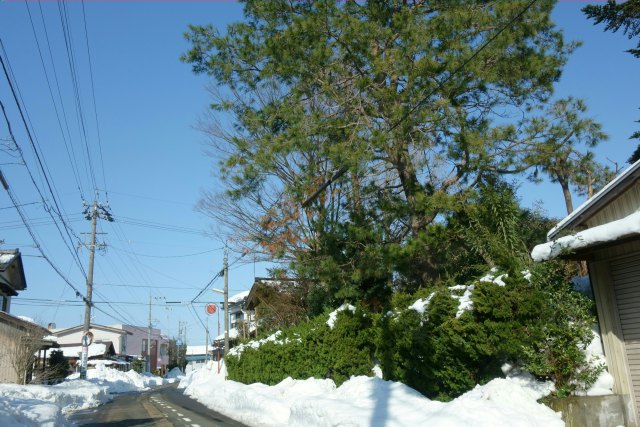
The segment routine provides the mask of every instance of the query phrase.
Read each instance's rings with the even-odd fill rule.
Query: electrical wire
[[[80,179],[76,164],[72,158],[71,154],[71,150],[62,126],[62,122],[51,84],[45,63],[40,44],[37,34],[28,2],[25,2],[25,6],[27,10],[36,45],[48,88],[52,103],[64,144],[67,156],[68,157],[77,187],[82,194]]]
[[[86,44],[90,79],[94,113],[96,126],[98,146],[99,150],[98,150],[102,173],[103,182],[105,190],[105,196],[108,203],[108,195],[105,170],[102,149],[102,145],[99,122],[97,108],[96,98],[95,93],[94,76],[91,57],[89,42],[85,9],[85,2],[81,1],[84,26],[84,32]]]

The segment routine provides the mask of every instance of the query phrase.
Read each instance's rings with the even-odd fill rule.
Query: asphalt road
[[[172,384],[158,387],[146,392],[124,394],[116,397],[110,402],[93,409],[75,413],[68,418],[80,426],[105,427],[200,427],[223,426],[244,426],[239,423],[209,409],[196,401],[186,396]]]

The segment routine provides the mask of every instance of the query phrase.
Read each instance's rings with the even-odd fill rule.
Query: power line
[[[57,210],[47,207],[46,199],[37,185],[34,177],[25,161],[23,153],[14,136],[9,118],[8,117],[4,105],[0,99],[0,108],[2,111],[11,137],[14,144],[18,150],[33,184],[35,187],[41,199],[45,209],[52,219],[65,245],[77,262],[81,272],[86,276],[83,266],[79,259],[78,253],[72,249],[63,234],[54,216],[52,215],[51,210],[55,211],[62,222],[70,242],[73,244],[73,239],[69,233],[70,227],[65,221],[60,211],[60,209],[50,186],[49,187],[50,192]],[[0,55],[0,62],[7,78],[8,83],[13,87],[6,70],[2,55]],[[25,121],[24,123],[30,138],[30,134]],[[15,100],[20,110],[20,106],[16,98]],[[45,173],[45,178],[48,183],[48,179]],[[12,200],[15,206],[16,201]],[[16,206],[16,210],[20,207]],[[0,39],[0,45],[2,43]]]
[[[81,197],[84,201],[84,195],[82,187],[82,182],[80,179],[80,173],[74,148],[71,139],[71,134],[63,99],[57,72],[51,46],[50,40],[44,15],[42,8],[42,3],[38,1],[39,10],[48,50],[53,72],[54,80],[56,84],[57,92],[59,99],[68,138],[70,142],[70,147],[72,155],[72,164],[74,165],[77,172],[78,178],[79,189]]]
[[[155,229],[180,233],[197,235],[206,236],[215,236],[215,234],[206,232],[204,231],[187,227],[176,226],[168,224],[159,223],[123,216],[119,216],[117,222],[124,224],[150,228]]]
[[[81,186],[78,172],[75,163],[72,158],[68,142],[63,129],[59,111],[54,96],[48,73],[45,64],[42,52],[30,9],[29,5],[25,1],[25,6],[27,10],[32,30],[38,51],[41,64],[44,72],[45,78],[47,84],[57,120],[61,133],[68,159],[69,159],[74,177],[78,188],[82,194]]]
[[[84,25],[84,32],[87,50],[87,54],[89,66],[89,71],[91,86],[94,113],[96,125],[97,137],[99,151],[99,157],[101,165],[103,182],[105,189],[105,196],[108,203],[108,196],[104,163],[102,151],[102,146],[100,130],[95,93],[94,76],[90,50],[86,16],[85,9],[85,5],[84,1],[81,1],[82,7],[82,13]]]
[[[224,248],[218,248],[199,252],[187,254],[173,255],[156,255],[142,254],[135,252],[130,251],[110,245],[111,248],[122,252],[138,256],[153,258],[170,258],[168,259],[191,257],[206,254],[220,250]]]
[[[224,270],[220,270],[205,286],[191,301],[190,303],[194,303],[216,280],[224,274]]]
[[[59,2],[58,7],[67,55],[67,62],[69,66],[74,95],[79,128],[81,135],[83,138],[87,161],[89,177],[92,183],[92,189],[97,189],[94,169],[88,141],[88,137],[85,122],[82,104],[76,64],[73,49],[73,43],[70,23],[69,22],[68,10],[65,2]]]
[[[83,294],[76,288],[51,260],[46,254],[39,243],[24,214],[19,206],[13,193],[8,186],[5,189],[10,198],[29,233],[37,249],[38,249],[42,256],[58,275],[62,278],[65,283],[75,291],[76,296],[80,298],[86,303],[87,301]]]

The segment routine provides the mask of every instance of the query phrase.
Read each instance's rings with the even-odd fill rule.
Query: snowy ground
[[[539,383],[526,376],[494,380],[483,386],[479,386],[451,402],[446,403],[429,400],[416,391],[401,383],[363,376],[353,377],[338,388],[331,380],[306,379],[300,380],[286,379],[274,386],[259,384],[245,385],[237,382],[224,380],[224,372],[218,374],[215,364],[209,364],[205,368],[192,372],[181,381],[179,387],[184,388],[185,393],[212,409],[251,426],[371,426],[375,425],[402,426],[426,425],[433,426],[495,426],[499,425],[520,426],[564,426],[559,414],[536,401],[550,392],[552,385]]]
[[[165,379],[158,377],[141,375],[133,371],[123,372],[99,365],[96,369],[88,370],[87,375],[87,380],[78,380],[79,374],[75,374],[67,378],[63,383],[53,386],[0,384],[0,426],[5,427],[31,426],[36,427],[58,427],[68,425],[64,415],[75,410],[86,409],[100,405],[108,401],[111,394],[147,390],[149,387],[175,381],[176,379]]]

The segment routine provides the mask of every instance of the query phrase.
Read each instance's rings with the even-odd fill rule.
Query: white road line
[[[187,422],[191,422],[191,419],[187,418],[182,418],[183,420]]]
[[[174,412],[177,412],[177,410],[172,408],[168,408],[170,409]]]
[[[175,414],[181,417],[183,417],[183,414],[182,414],[178,412],[179,413]]]
[[[191,424],[191,427],[202,427],[198,424]]]

